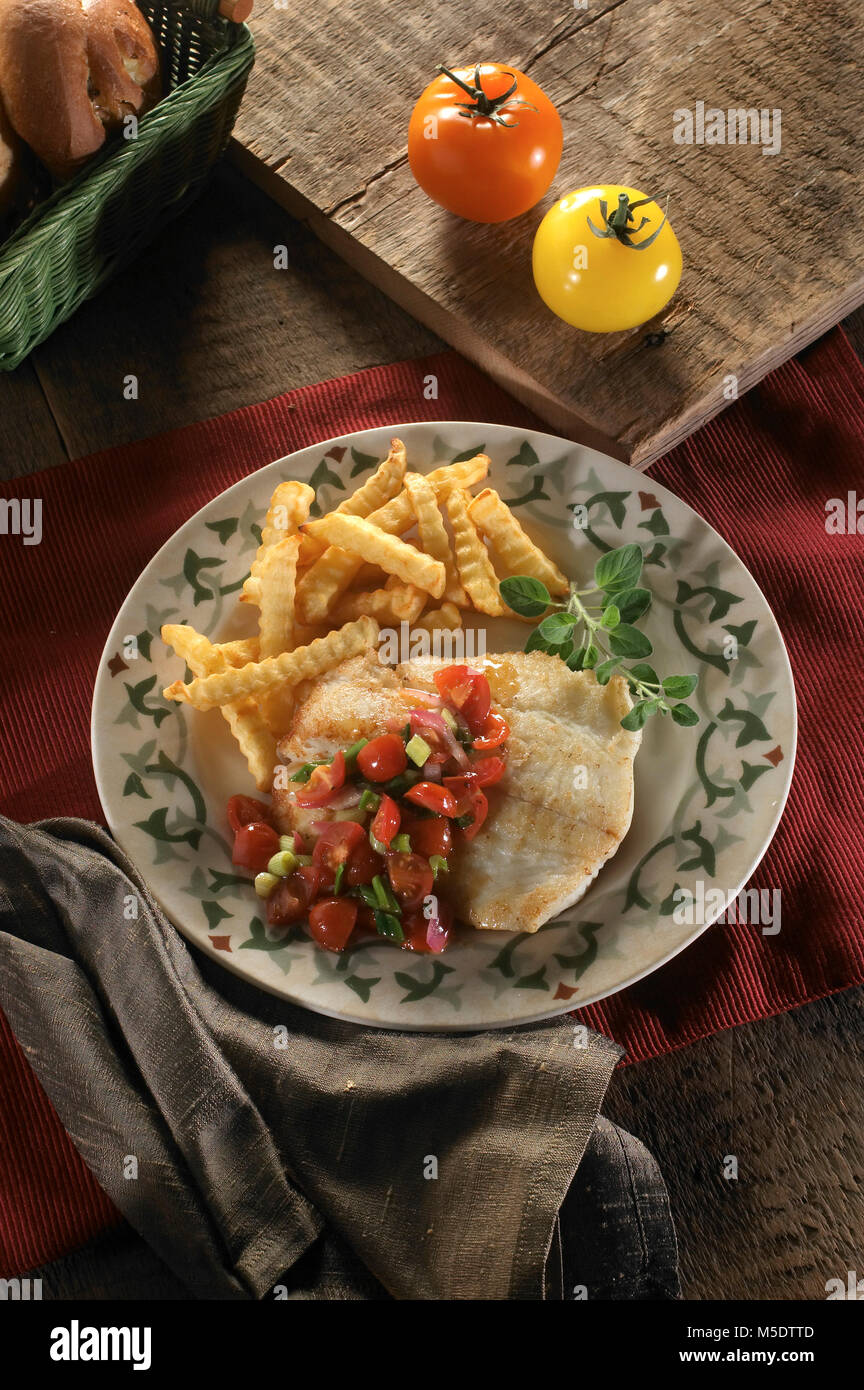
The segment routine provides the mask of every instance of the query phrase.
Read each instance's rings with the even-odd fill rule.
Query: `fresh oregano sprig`
[[[641,729],[651,714],[670,715],[678,725],[691,726],[699,722],[699,714],[685,702],[698,683],[697,675],[671,675],[662,679],[644,659],[654,652],[649,638],[635,626],[650,608],[652,597],[648,589],[639,586],[644,556],[639,544],[628,544],[603,554],[595,565],[593,586],[581,589],[571,582],[569,596],[563,601],[554,600],[544,583],[529,575],[504,579],[499,586],[502,599],[513,612],[526,617],[544,617],[525,643],[525,651],[541,650],[560,657],[571,670],[593,669],[598,683],[605,686],[616,671],[626,679],[635,703],[620,724],[629,731]],[[636,665],[622,666],[623,660],[636,660]]]

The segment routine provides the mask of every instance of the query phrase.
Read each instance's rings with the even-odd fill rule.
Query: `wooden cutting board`
[[[720,7],[701,0],[536,0],[479,0],[395,5],[391,0],[277,0],[251,16],[259,54],[235,130],[233,157],[244,171],[389,295],[537,411],[553,428],[643,467],[864,301],[864,273],[856,196],[861,197],[856,139],[863,97],[859,63],[864,47],[864,8],[859,0],[823,0],[818,6],[785,0],[729,0]],[[537,209],[511,223],[485,227],[458,220],[427,199],[412,179],[405,149],[411,107],[440,62],[451,65],[501,60],[531,74],[560,109],[566,135],[562,163],[550,194]],[[544,211],[569,190],[600,181],[625,183],[669,199],[670,217],[683,248],[684,272],[677,295],[657,321],[627,334],[592,335],[569,328],[549,313],[534,290],[530,266],[532,237]],[[771,155],[755,144],[675,144],[675,110],[704,107],[780,109],[781,149]]]

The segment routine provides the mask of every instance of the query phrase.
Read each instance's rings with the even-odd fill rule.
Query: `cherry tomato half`
[[[444,817],[426,818],[411,818],[407,820],[403,817],[403,828],[410,836],[412,849],[428,859],[435,855],[446,859],[452,850],[453,840],[453,833],[450,821]]]
[[[457,776],[445,778],[443,783],[453,796],[457,806],[456,817],[469,815],[473,817],[472,824],[460,828],[464,837],[470,841],[474,838],[485,821],[488,813],[488,802],[486,796],[479,788],[477,778],[472,772],[465,776]]]
[[[362,843],[368,843],[364,828],[358,823],[347,821],[334,821],[324,827],[318,837],[313,850],[313,864],[320,867],[325,865],[334,875],[340,864],[346,864],[354,850]]]
[[[439,815],[452,816],[457,814],[455,797],[444,786],[429,782],[419,782],[405,793],[405,800],[432,811]]]
[[[253,822],[240,827],[235,835],[232,857],[232,863],[256,873],[266,871],[268,861],[279,848],[279,837],[272,827],[262,822]]]
[[[600,201],[606,204],[607,217],[614,216],[622,196],[628,200],[621,214],[626,217],[631,203],[646,199],[644,194],[626,186],[608,185],[580,189],[564,197],[545,215],[536,233],[533,248],[533,274],[540,297],[556,315],[574,327],[591,332],[615,332],[639,326],[655,316],[674,294],[682,273],[681,247],[660,206],[654,200],[645,200],[625,224],[634,245],[628,245],[616,235],[598,237],[590,229],[588,218],[599,231],[605,230]],[[656,240],[643,245],[656,232]]]
[[[432,919],[426,916],[426,909],[422,907],[403,914],[402,924],[405,937],[402,949],[420,953],[439,953],[446,948],[453,929],[453,915],[451,906],[445,899],[436,896],[435,905],[437,915],[433,932],[434,948],[430,943],[429,938]]]
[[[433,872],[426,858],[416,853],[392,853],[387,856],[387,873],[394,893],[404,907],[409,909],[419,907],[432,891],[434,880]]]
[[[340,749],[335,756],[331,764],[315,768],[306,784],[302,785],[296,794],[296,803],[303,808],[312,808],[322,806],[326,804],[332,792],[344,786],[346,770],[344,754]]]
[[[462,834],[466,840],[473,840],[483,826],[488,814],[488,801],[484,793],[478,789],[474,792],[470,814],[472,814],[474,818],[471,824],[462,828]]]
[[[320,872],[315,866],[303,866],[280,882],[273,891],[267,901],[266,911],[268,922],[272,925],[289,925],[305,918],[320,886]]]
[[[242,794],[231,796],[227,804],[226,810],[230,828],[235,832],[245,825],[255,822],[271,824],[271,815],[270,808],[261,801]]]
[[[388,847],[394,836],[398,833],[401,821],[401,814],[398,804],[388,795],[384,794],[371,825],[371,833],[378,841]]]
[[[502,745],[509,737],[510,733],[509,726],[501,715],[491,711],[486,720],[480,735],[474,738],[472,747],[477,751],[489,751]]]
[[[407,764],[407,756],[402,738],[398,734],[389,733],[370,740],[360,751],[357,756],[357,765],[360,772],[366,780],[376,783],[388,781],[405,771]]]
[[[472,765],[472,771],[476,780],[476,785],[481,787],[494,785],[501,781],[506,769],[506,763],[502,758],[494,756],[477,759]]]
[[[342,897],[326,897],[320,899],[313,904],[309,912],[309,928],[310,934],[318,944],[326,949],[337,952],[343,950],[347,944],[357,920],[358,906],[356,900]]]
[[[408,136],[409,167],[422,190],[449,211],[476,222],[495,223],[514,218],[529,210],[543,197],[556,173],[563,146],[562,123],[555,108],[539,86],[518,70],[495,63],[441,72],[423,92],[412,113]]]
[[[440,694],[459,710],[473,735],[481,734],[490,712],[491,694],[488,680],[483,673],[472,670],[466,666],[457,665],[445,668],[435,673],[434,680]]]
[[[348,864],[345,880],[348,886],[356,886],[362,884],[371,884],[376,875],[383,875],[385,868],[385,862],[383,857],[374,850],[365,835],[363,841],[351,853]]]

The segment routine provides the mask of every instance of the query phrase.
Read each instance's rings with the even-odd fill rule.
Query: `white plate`
[[[263,988],[323,1014],[371,1025],[415,1030],[454,1031],[508,1026],[549,1017],[612,994],[655,970],[695,939],[718,916],[717,888],[730,899],[750,877],[773,836],[788,793],[796,747],[796,707],[792,676],[782,638],[766,601],[743,564],[710,526],[664,487],[617,461],[563,439],[492,424],[443,422],[388,426],[314,445],[244,478],[189,519],[155,556],[128,594],[109,635],[96,679],[92,723],[93,760],[99,793],[110,828],[180,932],[221,964]],[[627,838],[580,904],[532,936],[477,931],[439,957],[418,956],[372,941],[337,957],[306,940],[269,940],[252,887],[234,879],[224,807],[230,793],[255,790],[220,712],[201,713],[161,700],[161,688],[182,673],[158,636],[162,623],[186,621],[218,641],[251,633],[253,618],[235,600],[257,546],[256,528],[277,482],[291,477],[311,482],[325,511],[368,476],[396,433],[405,441],[410,466],[421,471],[482,449],[492,457],[491,482],[567,574],[588,580],[601,550],[638,540],[647,554],[644,579],[655,599],[642,625],[655,646],[651,663],[663,674],[698,671],[701,683],[691,701],[702,717],[694,729],[649,719],[635,766],[635,814]],[[520,649],[528,629],[515,621],[487,620],[487,650]],[[685,921],[675,889],[708,900],[709,912]],[[587,506],[588,526],[574,529],[573,504]]]

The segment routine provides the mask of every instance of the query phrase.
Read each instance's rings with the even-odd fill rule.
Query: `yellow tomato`
[[[637,190],[619,185],[585,187],[562,198],[545,216],[536,233],[533,249],[533,274],[539,294],[552,311],[570,325],[591,332],[614,332],[638,326],[656,315],[674,294],[681,276],[682,258],[679,243],[668,221],[663,223],[663,210]],[[643,249],[637,249],[653,235],[654,239]],[[600,204],[605,203],[607,222]],[[601,235],[595,235],[589,220]]]

